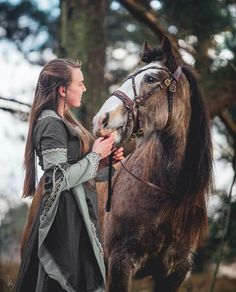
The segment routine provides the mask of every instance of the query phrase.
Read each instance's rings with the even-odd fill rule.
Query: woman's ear
[[[66,87],[64,86],[60,86],[58,91],[60,96],[62,97],[66,97]]]

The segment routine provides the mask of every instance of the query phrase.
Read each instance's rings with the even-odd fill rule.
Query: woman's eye
[[[145,81],[148,83],[153,83],[157,82],[157,79],[151,76],[147,76]]]

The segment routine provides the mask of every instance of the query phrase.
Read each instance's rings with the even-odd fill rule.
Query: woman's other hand
[[[114,163],[116,163],[122,160],[123,158],[124,160],[124,149],[123,147],[117,148],[114,147],[112,150],[113,155],[113,159]]]
[[[101,158],[102,159],[103,159],[110,155],[112,151],[112,147],[114,142],[114,139],[112,135],[107,138],[101,137],[95,140],[94,145],[93,143],[92,151],[96,153],[100,154]]]

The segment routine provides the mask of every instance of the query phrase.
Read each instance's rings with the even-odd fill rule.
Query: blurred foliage
[[[9,203],[10,208],[5,214],[1,214],[0,231],[0,292],[6,292],[15,291],[16,281],[19,267],[20,255],[20,245],[23,227],[24,226],[28,207],[25,203],[15,206],[10,206],[14,204]],[[7,203],[10,199],[5,199]]]
[[[205,292],[210,291],[211,281],[211,274],[207,273],[203,273],[199,274],[192,274],[189,279],[186,280],[183,284],[180,290],[180,292]],[[215,288],[214,292],[235,292],[236,282],[236,280],[223,276],[217,279]]]
[[[57,32],[59,9],[52,4],[52,8],[48,11],[39,9],[37,1],[24,0],[16,2],[7,1],[0,2],[0,25],[1,31],[0,36],[0,40],[7,39],[14,42],[17,47],[31,63],[36,63],[42,65],[46,64],[42,53],[49,48],[55,49],[58,45],[57,38]],[[35,56],[34,52],[41,52]]]
[[[18,275],[19,265],[18,263],[12,263],[7,265],[3,263],[0,262],[1,269],[0,270],[1,274],[0,279],[0,291],[3,292],[11,292],[15,291],[17,275]]]
[[[19,242],[21,238],[22,231],[25,223],[26,214],[28,209],[27,205],[24,203],[25,204],[21,204],[18,206],[14,206],[10,207],[8,211],[3,217],[1,221],[0,232],[0,241],[1,253],[8,254],[10,254],[12,250],[11,248],[13,243]]]
[[[208,236],[204,245],[198,249],[198,251],[194,258],[194,263],[193,270],[196,272],[202,272],[206,271],[211,263],[216,262],[218,259],[219,254],[218,253],[222,238],[222,233],[224,229],[225,222],[228,205],[231,204],[230,223],[226,238],[226,240],[223,251],[223,257],[222,262],[227,263],[234,262],[236,258],[236,206],[236,202],[229,202],[227,195],[223,194],[225,195],[221,195],[221,203],[215,211],[214,217],[209,219],[209,231]]]
[[[120,1],[115,1],[109,0],[110,9],[107,15],[107,33],[108,45],[114,46],[115,42],[124,43],[130,40],[136,44],[140,45],[145,41],[143,40],[147,40],[151,43],[154,44],[158,43],[155,34],[144,25],[142,24],[128,13],[126,9],[121,6],[122,5],[117,3]],[[113,4],[116,3],[115,8],[112,8]]]

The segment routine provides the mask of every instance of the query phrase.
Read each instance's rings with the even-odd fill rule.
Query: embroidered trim
[[[90,220],[90,221],[92,232],[93,237],[100,252],[103,258],[104,254],[104,253],[102,245],[99,240],[97,236],[96,229],[96,228],[93,222]]]
[[[58,191],[63,180],[63,177],[62,177],[57,180],[56,179],[55,185],[53,190],[49,196],[45,204],[41,214],[40,217],[40,225],[46,218],[47,214],[56,198]]]
[[[94,167],[91,171],[91,178],[95,177],[97,173],[98,169],[101,156],[101,155],[95,152],[91,152],[90,154],[93,159],[94,159],[95,163]]]
[[[39,118],[38,117],[38,121],[39,121],[45,118],[49,117],[53,117],[61,120],[61,118],[52,110],[43,110]]]
[[[47,154],[61,152],[65,154],[67,153],[67,148],[50,148],[52,149],[47,149],[42,151],[42,155],[46,155]]]

